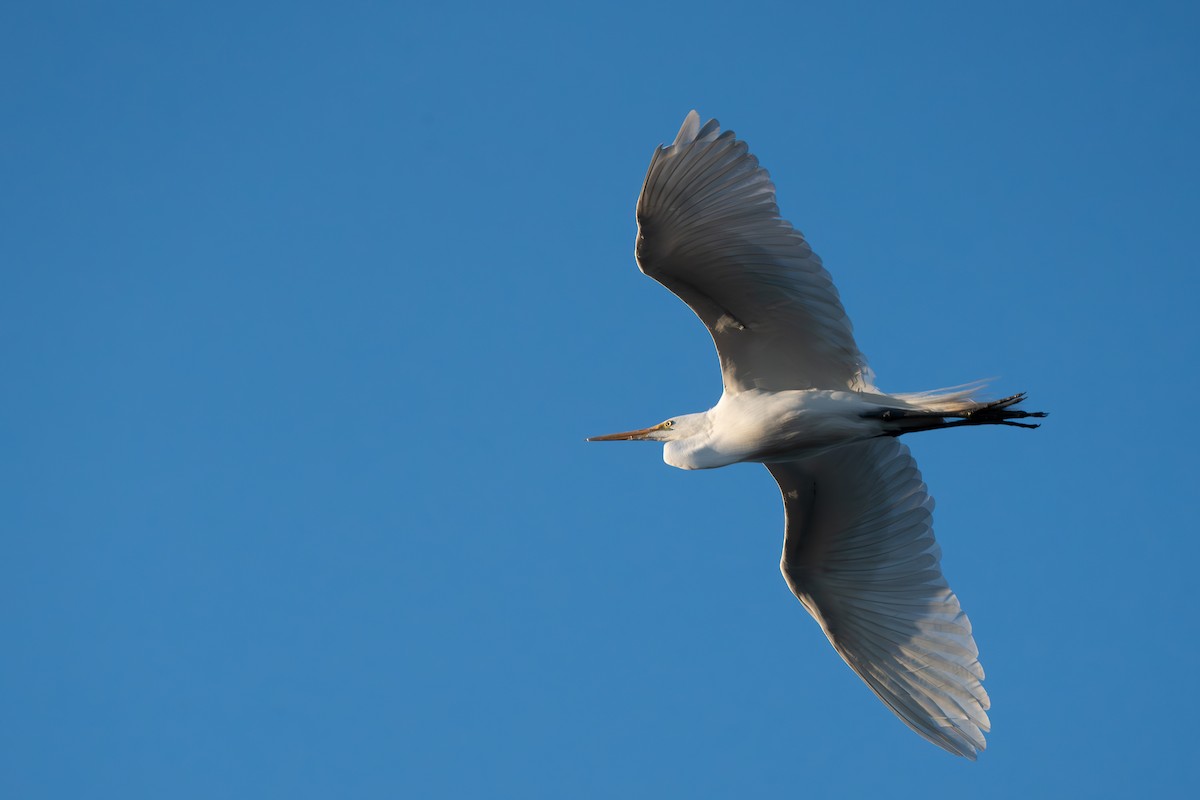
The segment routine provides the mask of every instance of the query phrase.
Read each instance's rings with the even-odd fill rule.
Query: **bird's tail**
[[[1028,411],[1014,407],[1027,397],[1023,392],[993,401],[976,401],[971,396],[980,386],[974,385],[949,391],[902,395],[896,396],[905,402],[906,407],[882,408],[872,414],[883,420],[885,433],[895,437],[913,432],[971,425],[1005,425],[1032,429],[1040,426],[1036,423],[1018,422],[1014,420],[1046,417],[1048,413]]]

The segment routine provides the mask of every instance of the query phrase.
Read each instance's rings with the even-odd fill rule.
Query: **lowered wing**
[[[891,710],[919,734],[950,752],[973,759],[986,745],[989,699],[981,683],[984,677],[970,623],[941,572],[939,548],[933,537],[931,511],[934,503],[907,448],[890,437],[845,446],[802,461],[767,465],[783,492],[787,521],[781,569],[790,588],[820,625],[839,654]]]

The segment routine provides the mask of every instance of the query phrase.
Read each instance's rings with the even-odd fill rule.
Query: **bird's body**
[[[752,390],[734,394],[723,394],[716,406],[706,412],[676,420],[676,427],[681,428],[695,420],[696,432],[685,438],[667,440],[663,450],[666,464],[683,469],[708,469],[741,462],[780,462],[800,459],[839,445],[874,437],[880,430],[880,421],[864,416],[872,407],[871,402],[852,392],[821,390],[791,390],[781,391]]]
[[[702,128],[695,110],[689,114],[673,144],[656,149],[638,203],[637,259],[641,269],[683,299],[709,328],[721,362],[724,390],[719,402],[706,412],[683,415],[643,429],[591,439],[664,441],[664,461],[681,469],[709,469],[740,462],[762,462],[781,486],[787,520],[781,568],[788,585],[820,625],[837,651],[889,708],[918,733],[951,752],[971,758],[985,746],[989,703],[969,622],[942,574],[931,522],[932,501],[901,435],[925,430],[985,424],[1037,427],[1017,420],[1045,415],[1015,408],[1024,394],[985,403],[973,398],[971,388],[891,395],[877,389],[830,277],[803,237],[778,215],[772,182],[745,145],[711,119]]]

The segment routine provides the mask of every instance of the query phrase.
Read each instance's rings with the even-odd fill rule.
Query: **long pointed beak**
[[[591,437],[586,441],[625,441],[646,440],[651,434],[664,428],[665,422],[654,426],[642,429]]]

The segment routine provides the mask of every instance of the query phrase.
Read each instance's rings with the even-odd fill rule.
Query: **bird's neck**
[[[683,420],[690,430],[690,434],[680,439],[665,442],[663,458],[668,465],[687,470],[716,468],[737,462],[739,458],[735,455],[723,452],[716,444],[714,437],[714,418],[717,408],[705,412],[687,415]]]

